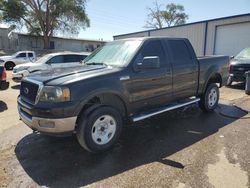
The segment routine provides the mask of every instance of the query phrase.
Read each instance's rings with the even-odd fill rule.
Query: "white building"
[[[192,44],[198,56],[219,54],[226,55],[236,55],[240,51],[246,47],[250,47],[250,14],[245,14],[241,15],[238,15],[197,22],[176,26],[163,28],[161,29],[149,30],[138,32],[114,36],[114,40],[122,39],[126,38],[135,37],[156,36],[160,36],[181,37],[188,38]]]
[[[24,50],[43,51],[44,49],[44,45],[43,38],[40,36],[35,36],[27,34],[19,33],[14,32],[10,34],[10,30],[7,28],[0,28],[0,50],[6,51],[7,52],[11,52],[15,51]],[[99,40],[84,39],[76,38],[55,37],[51,37],[50,44],[50,51],[65,51],[84,52],[82,51],[90,52],[94,50],[105,43],[105,41]]]

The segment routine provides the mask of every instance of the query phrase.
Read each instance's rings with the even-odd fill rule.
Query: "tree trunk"
[[[50,49],[50,37],[45,35],[43,36],[44,44],[44,49]]]

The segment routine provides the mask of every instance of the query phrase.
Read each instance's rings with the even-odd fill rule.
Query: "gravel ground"
[[[235,84],[230,88],[222,88],[220,104],[214,113],[203,114],[196,105],[163,114],[146,120],[124,129],[120,140],[112,150],[101,154],[90,154],[81,148],[74,137],[60,138],[48,137],[34,133],[19,120],[16,108],[16,99],[20,87],[12,82],[10,88],[6,91],[0,91],[0,187],[80,187],[84,186],[89,187],[192,187],[218,187],[222,188],[237,187],[250,187],[250,115],[245,111],[250,111],[250,97],[245,95],[242,84]]]

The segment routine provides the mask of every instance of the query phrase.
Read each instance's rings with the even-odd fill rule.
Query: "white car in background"
[[[80,65],[81,61],[85,59],[90,53],[88,52],[79,53],[69,52],[62,52],[58,53],[53,53],[45,55],[36,61],[32,63],[27,63],[14,67],[12,75],[12,80],[15,82],[19,82],[21,81],[23,77],[27,76],[31,73],[37,72],[40,71],[44,71],[57,68],[64,68],[78,66]]]
[[[4,66],[7,70],[11,70],[17,65],[25,63],[32,62],[36,60],[36,55],[34,51],[19,51],[12,55],[8,56],[1,56],[0,59],[0,65]]]

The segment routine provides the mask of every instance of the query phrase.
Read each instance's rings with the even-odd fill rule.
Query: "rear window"
[[[172,55],[173,61],[184,61],[192,59],[191,55],[185,42],[181,40],[169,40],[169,44],[171,53]]]
[[[33,53],[28,53],[28,57],[33,57]]]

